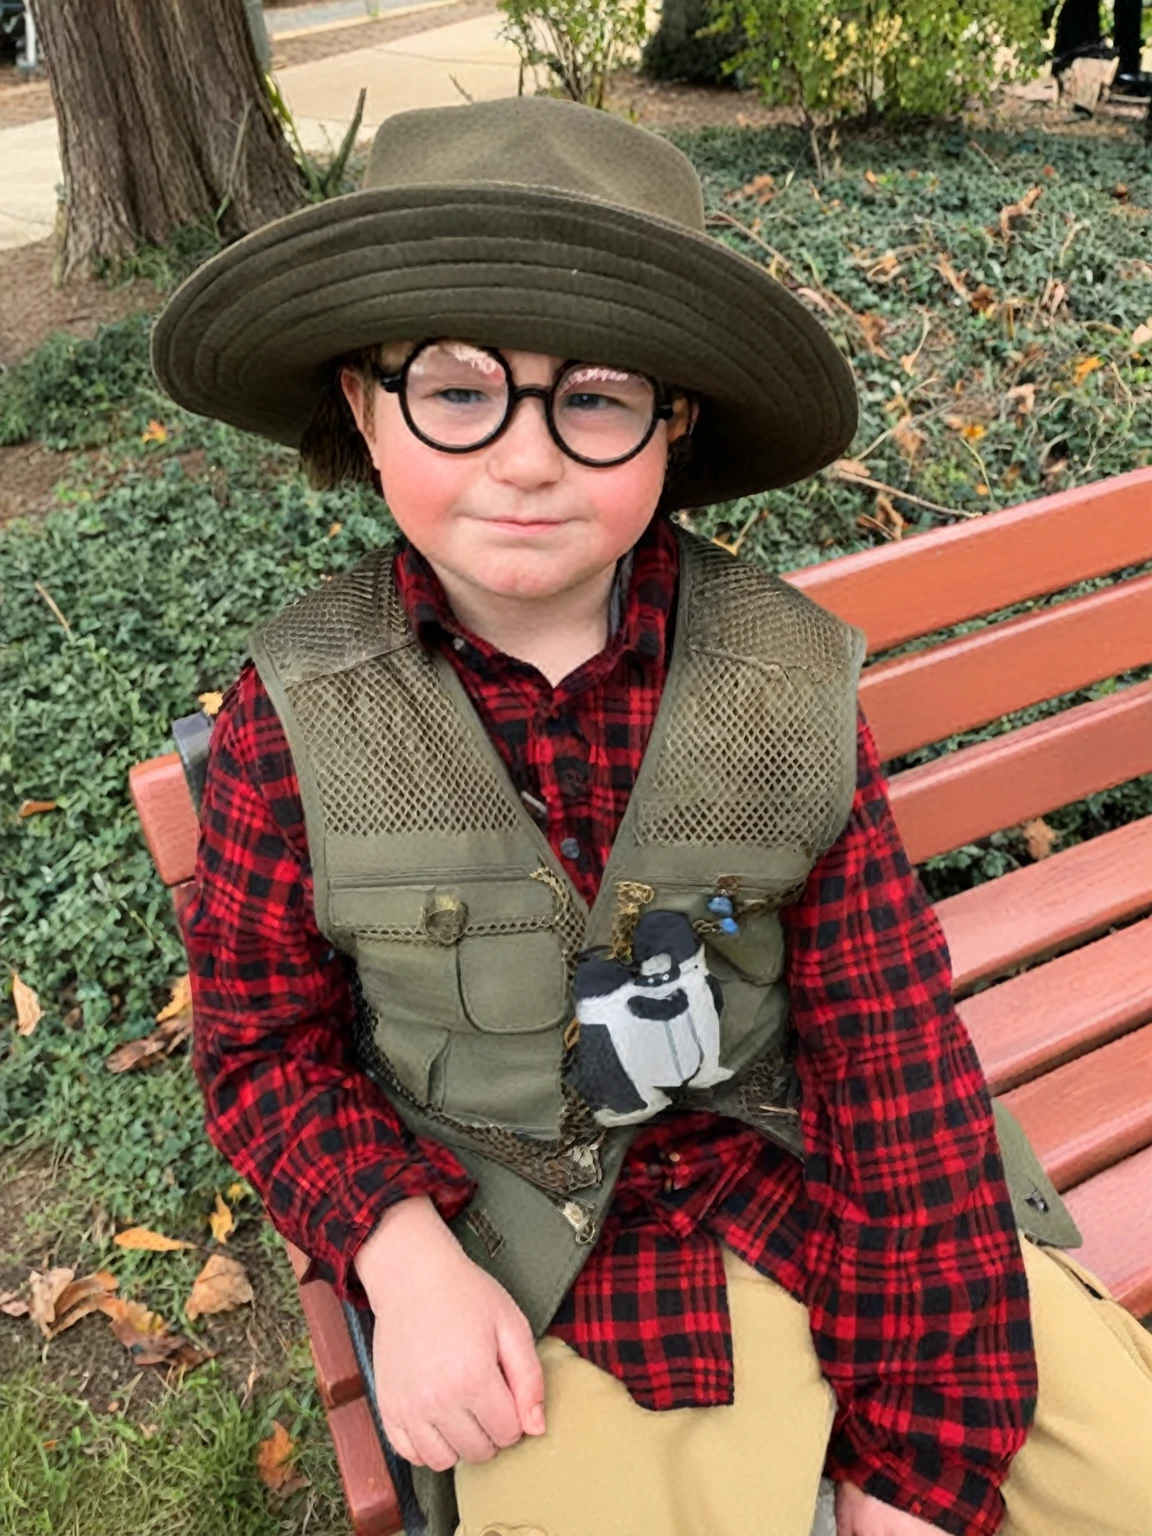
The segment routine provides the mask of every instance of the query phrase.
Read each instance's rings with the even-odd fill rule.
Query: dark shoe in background
[[[1119,72],[1112,81],[1111,96],[1143,100],[1152,98],[1152,73],[1143,70],[1135,72]]]

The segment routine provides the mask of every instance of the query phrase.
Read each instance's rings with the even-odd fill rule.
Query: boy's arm
[[[344,1294],[357,1290],[352,1261],[386,1210],[409,1196],[429,1196],[447,1220],[471,1199],[472,1183],[454,1156],[439,1144],[413,1140],[386,1099],[352,1060],[349,1044],[352,1002],[344,965],[315,927],[300,797],[283,729],[253,668],[246,667],[217,718],[202,808],[196,896],[189,910],[187,932],[195,1018],[194,1063],[205,1096],[207,1132],[219,1150],[257,1190],[278,1230],[316,1261],[318,1272]]]
[[[816,1349],[840,1406],[829,1451],[829,1471],[877,1498],[958,1536],[995,1531],[1004,1515],[999,1489],[1031,1423],[1037,1390],[1026,1281],[982,1069],[951,1001],[950,966],[943,934],[901,847],[870,732],[860,723],[857,792],[848,828],[813,873],[803,900],[788,913],[790,982],[799,1047],[808,1232],[797,1280],[808,1300]]]

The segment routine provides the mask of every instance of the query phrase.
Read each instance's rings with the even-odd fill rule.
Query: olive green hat
[[[162,385],[181,406],[296,447],[330,376],[332,359],[374,343],[444,337],[625,367],[697,393],[702,406],[687,464],[666,496],[666,506],[696,506],[802,480],[841,454],[856,430],[857,406],[851,370],[829,336],[803,306],[759,266],[706,234],[701,187],[691,162],[668,141],[604,112],[549,98],[522,98],[406,112],[389,118],[376,134],[362,190],[288,215],[234,244],[198,270],[172,297],[153,332],[153,366]]]

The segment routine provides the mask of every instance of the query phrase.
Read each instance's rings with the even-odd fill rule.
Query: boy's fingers
[[[511,1321],[500,1321],[497,1326],[497,1339],[500,1364],[512,1395],[524,1432],[529,1435],[542,1435],[546,1428],[544,1410],[544,1376],[530,1328],[522,1315]]]
[[[435,1426],[428,1422],[412,1426],[411,1439],[415,1462],[426,1466],[435,1471],[447,1471],[453,1468],[460,1458],[457,1452],[447,1441]]]
[[[457,1459],[468,1464],[478,1464],[491,1460],[498,1449],[473,1413],[466,1409],[460,1408],[438,1419],[436,1429],[444,1441],[451,1447]]]
[[[389,1443],[400,1458],[413,1464],[418,1464],[418,1459],[413,1446],[406,1432],[398,1426],[383,1418],[382,1422],[385,1434]]]
[[[516,1402],[498,1366],[492,1372],[484,1392],[468,1402],[468,1407],[482,1429],[497,1449],[507,1448],[520,1440],[524,1431]]]

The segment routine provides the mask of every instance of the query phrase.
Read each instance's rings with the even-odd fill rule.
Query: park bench
[[[1019,1119],[1085,1237],[1077,1255],[1137,1317],[1152,1313],[1152,819],[1149,815],[938,903],[952,956],[955,994],[992,1088]],[[862,676],[861,699],[886,763],[999,718],[1152,663],[1152,574],[1129,574],[1083,596],[1044,601],[1089,578],[1111,576],[1152,562],[1152,467],[799,571],[788,580],[865,632],[873,658]],[[1136,682],[893,775],[891,801],[911,858],[917,864],[1152,771],[1152,680]],[[398,1505],[374,1428],[344,1313],[329,1285],[304,1278],[301,1298],[356,1536],[385,1536],[402,1528]],[[132,769],[131,790],[155,863],[181,914],[191,894],[198,826],[181,759],[175,752]],[[1030,611],[908,650],[910,643],[1026,601]],[[307,1259],[289,1247],[298,1278],[306,1277]]]

